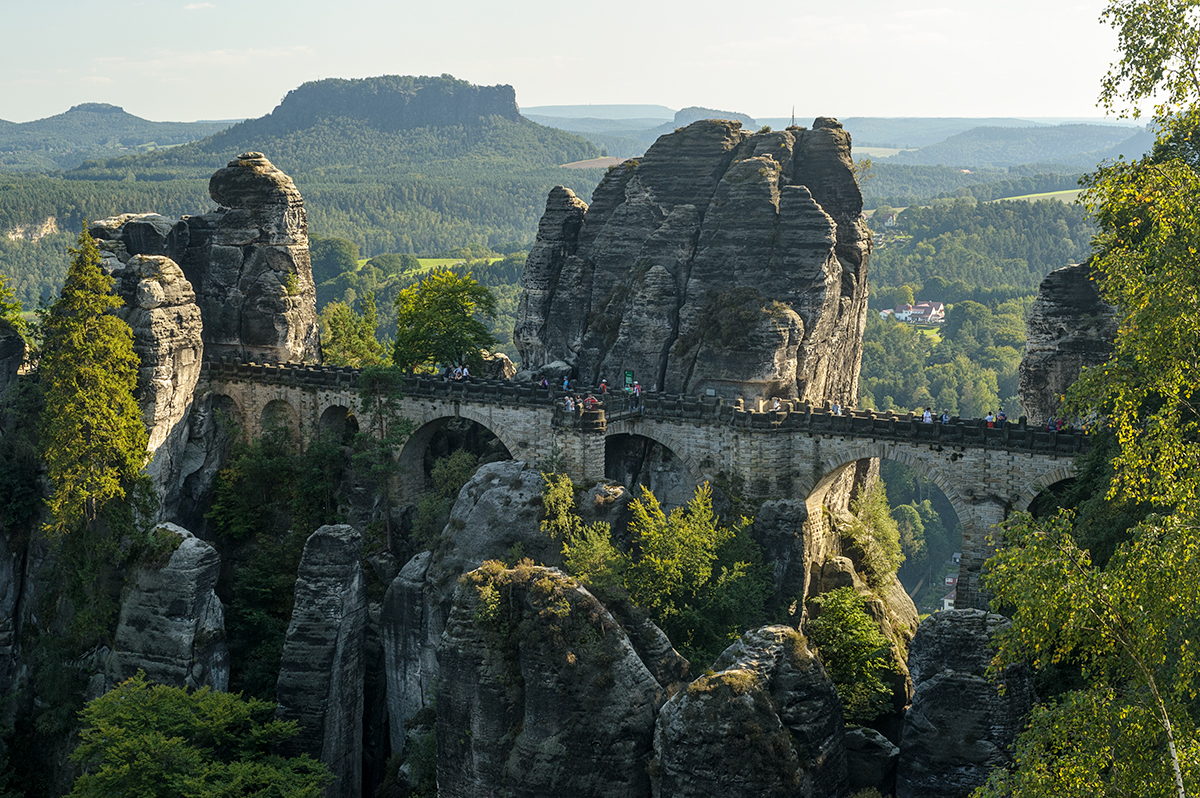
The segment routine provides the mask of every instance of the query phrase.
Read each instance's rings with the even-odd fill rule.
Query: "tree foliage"
[[[377,331],[379,322],[374,293],[369,291],[358,303],[357,311],[344,302],[331,302],[320,311],[321,343],[323,360],[329,364],[359,368],[384,365],[388,362],[388,346],[378,340]]]
[[[317,798],[334,779],[325,766],[305,755],[288,759],[273,753],[276,746],[299,733],[297,723],[274,720],[275,705],[205,688],[190,694],[184,689],[151,684],[141,672],[90,703],[81,714],[83,725],[80,744],[70,758],[85,768],[70,794],[74,798],[107,798],[118,795],[171,798],[231,798],[248,795],[257,798]]]
[[[496,300],[491,291],[478,283],[469,274],[461,276],[449,270],[435,270],[427,275],[420,283],[401,292],[396,300],[397,331],[393,352],[393,361],[399,368],[410,371],[417,367],[440,364],[465,364],[477,368],[483,363],[478,350],[491,348],[495,341],[484,320],[496,315]]]
[[[148,437],[134,393],[140,361],[132,347],[132,332],[125,322],[108,312],[123,305],[111,292],[113,279],[102,273],[97,245],[85,229],[79,236],[77,248],[72,250],[73,260],[60,297],[45,316],[42,328],[44,344],[39,371],[45,387],[46,412],[41,419],[41,447],[53,491],[50,501],[53,529],[64,533],[83,521],[92,524],[101,508],[113,498],[122,498],[146,461]]]
[[[883,680],[893,669],[890,653],[891,644],[865,610],[865,600],[851,587],[843,587],[814,597],[808,601],[817,608],[817,614],[805,627],[806,635],[816,647],[839,694],[847,723],[866,724],[892,709],[892,688]]]
[[[864,578],[872,588],[881,589],[890,583],[904,559],[898,526],[890,511],[885,484],[880,480],[875,480],[858,493],[850,505],[853,517],[844,533],[845,544],[861,566]]]

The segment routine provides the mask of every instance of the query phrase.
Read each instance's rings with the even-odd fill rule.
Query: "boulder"
[[[702,120],[663,136],[640,158],[612,168],[594,191],[591,206],[561,186],[552,190],[522,277],[522,291],[514,337],[524,368],[538,375],[560,361],[586,386],[631,370],[647,390],[753,399],[764,395],[855,404],[867,292],[866,267],[871,248],[870,234],[860,217],[863,200],[852,170],[849,136],[835,120],[821,118],[810,131],[795,127],[772,133],[747,133],[736,120]]]
[[[1035,698],[1027,668],[1011,665],[995,680],[987,672],[993,654],[991,638],[1009,622],[1002,616],[975,609],[940,611],[921,624],[913,640],[908,661],[915,688],[911,706],[905,718],[897,771],[896,795],[900,798],[923,798],[930,795],[964,798],[986,781],[991,770],[1011,763],[1010,748]]]
[[[503,380],[511,380],[517,373],[517,368],[511,359],[504,352],[481,352],[485,363],[478,376],[488,379]]]
[[[278,719],[298,721],[301,733],[283,745],[286,755],[306,753],[327,764],[336,780],[324,793],[331,798],[357,798],[361,797],[363,724],[364,657],[363,649],[367,612],[365,582],[360,563],[363,546],[362,536],[348,525],[329,525],[320,528],[307,539],[297,575],[294,610],[285,639],[277,685]]]
[[[647,764],[652,752],[655,712],[666,696],[613,616],[587,591],[557,569],[523,564],[511,569],[493,561],[468,574],[460,583],[438,655],[440,671],[437,694],[437,792],[442,797],[582,795],[624,798],[651,794]]]
[[[178,546],[163,563],[137,566],[130,576],[131,587],[124,595],[106,675],[108,684],[116,684],[143,670],[153,682],[191,689],[207,686],[220,691],[228,689],[229,659],[225,638],[223,605],[214,591],[222,565],[216,549],[175,524],[159,524],[155,535],[177,535],[180,539]]]
[[[892,795],[895,789],[896,771],[899,754],[899,749],[881,733],[873,729],[860,727],[846,729],[844,737],[847,760],[847,770],[850,789],[856,792],[861,790],[876,789],[883,795]]]
[[[1062,396],[1078,377],[1082,368],[1103,363],[1110,357],[1117,330],[1116,309],[1100,297],[1089,263],[1069,265],[1050,273],[1042,282],[1028,319],[1026,351],[1019,367],[1019,399],[1030,424],[1042,426],[1057,413]]]
[[[655,797],[680,798],[687,796],[802,796],[806,798],[835,798],[846,793],[848,787],[841,702],[819,659],[810,652],[802,635],[787,626],[768,626],[746,633],[720,656],[709,671],[671,698],[661,709],[655,731]]]

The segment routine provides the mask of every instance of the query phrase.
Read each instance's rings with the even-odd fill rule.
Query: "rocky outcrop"
[[[764,560],[772,565],[773,587],[768,612],[776,612],[798,599],[802,605],[807,592],[807,585],[811,562],[819,562],[827,552],[818,550],[815,558],[812,551],[806,552],[805,523],[808,514],[805,502],[796,500],[777,500],[763,503],[754,518],[751,533],[762,550]]]
[[[115,279],[114,289],[126,304],[115,312],[133,330],[134,348],[141,362],[136,394],[149,435],[148,447],[153,457],[147,468],[164,508],[172,508],[181,478],[183,448],[189,435],[188,420],[203,359],[202,318],[192,287],[175,261],[163,254],[128,254],[128,246],[145,249],[168,249],[170,239],[179,233],[178,225],[169,225],[163,217],[132,217],[111,232],[119,233],[122,238],[105,240],[105,267]],[[109,219],[92,227],[99,230]]]
[[[663,705],[655,730],[655,795],[664,798],[723,796],[803,796],[807,798],[836,798],[848,790],[841,703],[820,661],[808,650],[804,638],[791,627],[770,626],[748,632],[720,656],[709,671]]]
[[[844,737],[847,759],[847,770],[850,789],[856,792],[861,790],[876,789],[883,795],[890,795],[894,793],[899,749],[881,733],[873,729],[861,727],[847,728]]]
[[[301,731],[285,745],[288,755],[307,753],[325,763],[335,775],[335,782],[324,793],[331,798],[361,797],[364,669],[363,641],[367,615],[365,582],[360,563],[363,545],[362,536],[349,525],[322,526],[307,540],[295,584],[295,606],[286,636],[277,686],[277,718],[298,721]]]
[[[450,612],[458,577],[491,559],[511,558],[517,552],[540,563],[561,564],[561,545],[540,530],[542,480],[541,471],[521,461],[502,461],[481,466],[460,492],[437,550],[418,554],[404,566],[389,587],[384,600],[381,625],[388,683],[389,718],[393,751],[402,751],[406,742],[405,722],[431,703],[438,674],[437,649]]]
[[[319,336],[315,306],[315,293],[308,250],[307,219],[302,199],[292,180],[260,153],[249,151],[212,175],[209,186],[210,197],[220,206],[215,212],[187,218],[189,242],[181,265],[195,287],[204,322],[204,342],[210,356],[232,355],[259,362],[320,361]]]
[[[849,136],[835,120],[819,118],[811,130],[795,127],[780,132],[748,134],[736,120],[702,120],[659,139],[639,161],[628,161],[611,170],[596,189],[590,207],[562,186],[552,190],[522,277],[523,290],[514,337],[524,368],[537,369],[562,360],[585,385],[631,370],[649,390],[737,397],[776,396],[855,404],[866,303],[866,270],[871,238],[860,217],[862,200],[852,169]]]
[[[1022,407],[1030,423],[1041,426],[1058,412],[1062,396],[1078,377],[1082,368],[1106,362],[1111,353],[1117,330],[1116,309],[1100,297],[1090,264],[1069,265],[1050,273],[1042,282],[1028,319],[1026,351],[1019,368],[1019,396]]]
[[[556,569],[524,564],[511,569],[493,561],[466,576],[459,587],[438,655],[441,669],[437,692],[438,794],[443,797],[580,795],[624,798],[651,793],[647,764],[651,754],[656,710],[666,696],[616,621],[590,593]]]
[[[992,657],[991,638],[1009,622],[999,615],[971,609],[943,611],[928,618],[915,633],[908,661],[915,687],[912,705],[905,718],[898,765],[896,795],[900,798],[923,798],[930,795],[964,798],[987,780],[990,770],[1010,764],[1009,749],[1034,699],[1030,678],[1024,667],[1012,666],[1003,673],[1000,682],[988,677],[987,669]]]
[[[225,638],[223,605],[214,591],[221,568],[220,557],[212,547],[183,528],[170,524],[160,524],[154,536],[175,535],[181,540],[164,564],[138,566],[128,581],[132,586],[123,598],[111,656],[107,668],[107,682],[116,684],[136,674],[140,668],[155,683],[192,689],[207,686],[220,691],[228,689],[229,659]]]

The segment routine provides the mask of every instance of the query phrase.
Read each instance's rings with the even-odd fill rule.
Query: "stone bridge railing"
[[[980,419],[952,417],[949,424],[922,422],[917,415],[854,409],[835,416],[830,409],[794,400],[782,401],[781,411],[747,409],[741,399],[730,402],[721,398],[649,393],[638,400],[623,394],[608,394],[595,411],[567,412],[562,401],[568,393],[560,389],[475,378],[468,382],[456,382],[416,375],[404,378],[402,390],[406,396],[498,405],[551,408],[554,426],[579,426],[589,431],[603,431],[607,421],[642,419],[735,427],[753,432],[780,432],[843,436],[1066,455],[1090,449],[1090,439],[1080,430],[1045,431],[1027,425],[1025,418],[991,429]],[[291,364],[258,364],[223,360],[205,361],[204,372],[212,379],[284,385],[290,387],[358,392],[358,368]]]

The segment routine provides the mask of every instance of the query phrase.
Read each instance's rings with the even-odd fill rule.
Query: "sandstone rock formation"
[[[805,503],[797,500],[777,500],[763,503],[755,516],[751,530],[754,539],[762,549],[764,560],[772,565],[773,587],[768,612],[777,612],[790,602],[798,600],[802,603],[807,593],[810,565],[821,562],[828,553],[820,550],[819,540],[816,553],[812,551],[812,541],[806,540],[804,525],[808,515]]]
[[[123,241],[106,240],[104,265],[115,279],[114,289],[127,303],[115,313],[132,327],[135,350],[141,361],[136,394],[149,435],[148,447],[153,456],[147,470],[165,507],[169,508],[180,483],[184,442],[189,435],[188,420],[203,358],[202,319],[192,287],[175,261],[162,254],[128,255],[128,246],[135,243],[147,249],[161,249],[150,242],[164,242],[178,232],[178,225],[170,227],[162,217],[133,217],[117,228]]]
[[[188,247],[181,265],[194,285],[204,320],[204,339],[209,356],[232,355],[259,362],[320,361],[319,336],[315,307],[315,293],[308,250],[307,219],[302,198],[291,179],[271,164],[260,152],[245,153],[211,176],[209,194],[220,207],[215,212],[188,218]]]
[[[285,640],[277,688],[277,718],[298,721],[302,732],[285,745],[288,755],[307,753],[328,765],[337,779],[324,794],[342,798],[361,797],[364,669],[363,639],[367,616],[365,582],[360,563],[363,545],[361,534],[348,525],[322,526],[307,540],[295,583],[295,607]]]
[[[594,192],[590,207],[562,186],[551,191],[522,279],[523,290],[514,337],[524,368],[537,369],[562,360],[587,385],[630,369],[649,390],[736,397],[775,396],[855,404],[867,293],[866,272],[872,239],[861,218],[862,197],[852,171],[850,137],[834,119],[818,118],[812,128],[748,134],[737,121],[703,120],[659,139],[640,160],[628,161],[611,170]]]
[[[710,671],[693,682],[664,705],[655,728],[655,795],[661,798],[724,796],[803,796],[807,798],[834,798],[847,792],[847,781],[841,702],[820,661],[809,651],[801,634],[786,626],[769,626],[748,632],[720,656]]]
[[[225,641],[224,610],[215,590],[221,567],[220,557],[212,547],[186,530],[173,524],[160,524],[156,533],[178,535],[182,540],[165,564],[138,566],[129,581],[133,586],[122,599],[120,615],[106,674],[108,683],[114,684],[135,675],[140,668],[155,683],[192,689],[207,686],[220,691],[227,690],[229,677],[229,657]]]
[[[847,770],[850,789],[856,792],[862,790],[874,788],[884,795],[891,795],[894,791],[899,748],[891,743],[884,735],[873,729],[858,727],[846,730],[844,737],[847,759]]]
[[[540,531],[542,478],[540,470],[520,461],[505,461],[483,465],[459,493],[441,542],[433,552],[421,552],[406,564],[388,588],[380,621],[386,665],[392,751],[402,751],[405,744],[404,722],[431,703],[439,672],[437,650],[449,617],[458,577],[491,559],[513,558],[515,551],[542,564],[561,565],[561,543]],[[581,508],[589,521],[621,516],[625,508],[625,489],[597,486]]]
[[[974,609],[942,611],[924,621],[914,637],[908,661],[915,687],[912,706],[906,715],[898,765],[896,794],[898,798],[923,798],[930,795],[963,798],[986,781],[990,770],[1010,763],[1009,749],[1035,699],[1029,675],[1023,667],[1010,667],[1003,675],[1003,695],[999,684],[987,676],[987,668],[992,656],[990,638],[1009,622],[1001,616]]]
[[[1085,263],[1067,266],[1050,273],[1042,282],[1027,323],[1027,345],[1019,370],[1019,399],[1029,422],[1040,426],[1056,414],[1063,394],[1078,377],[1083,367],[1097,365],[1106,361],[1111,353],[1117,329],[1116,310],[1101,299],[1089,265]]]
[[[554,795],[645,796],[651,792],[647,764],[651,754],[656,709],[665,697],[661,687],[639,657],[619,624],[592,595],[557,569],[523,564],[511,570],[494,562],[468,574],[459,587],[438,655],[441,669],[437,695],[438,795],[450,798],[485,795],[529,797]]]

